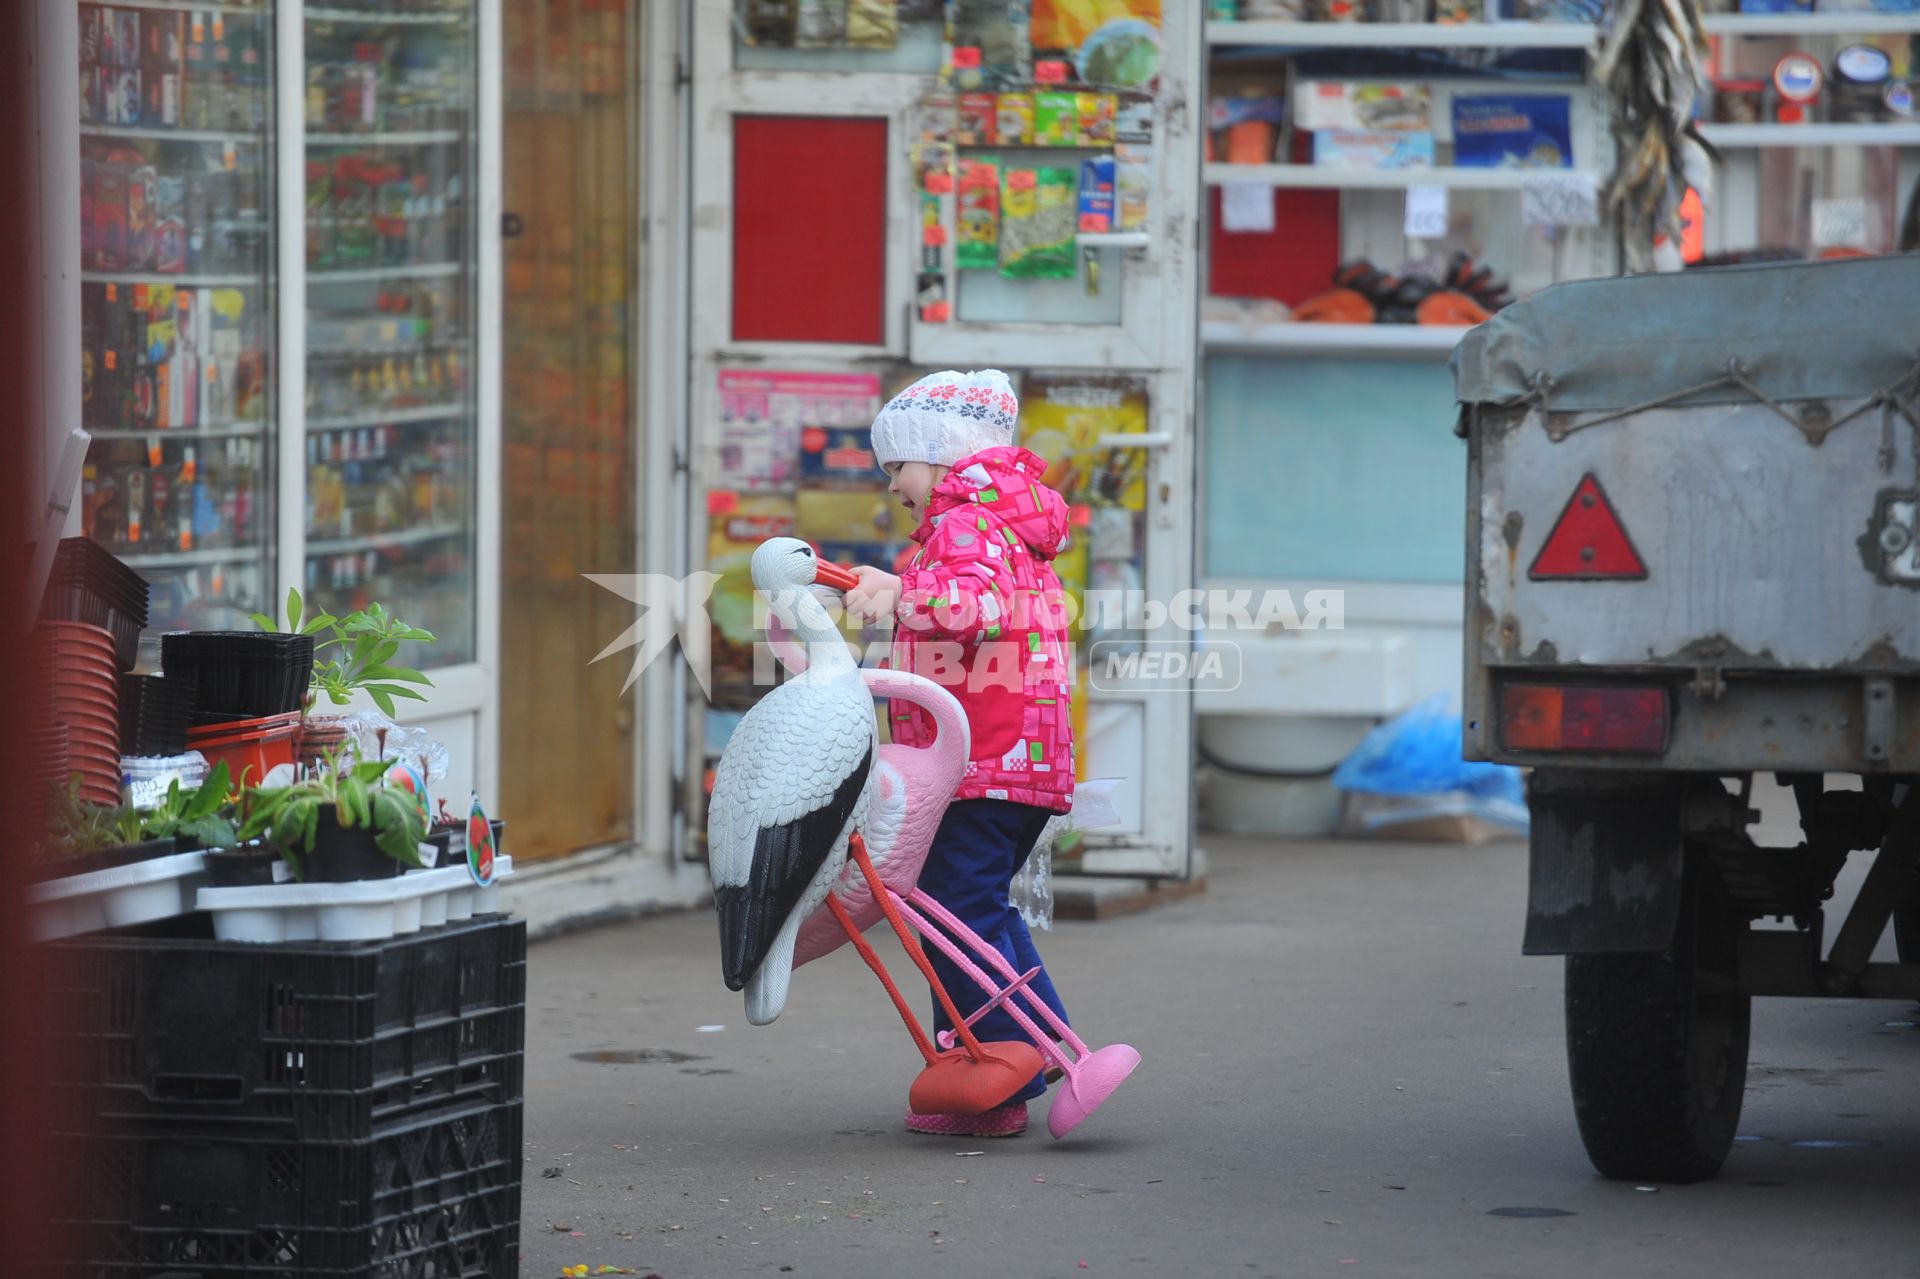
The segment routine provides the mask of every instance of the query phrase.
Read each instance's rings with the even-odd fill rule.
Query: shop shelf
[[[305,550],[309,556],[322,556],[357,551],[407,546],[464,536],[468,531],[465,525],[439,525],[368,534],[336,539],[308,540]]]
[[[336,284],[366,282],[403,278],[447,278],[465,274],[468,268],[465,264],[457,262],[405,264],[361,268],[308,270],[307,277],[311,284]]]
[[[1872,35],[1920,32],[1920,13],[1832,12],[1741,14],[1734,13],[1702,15],[1702,23],[1707,35],[1766,36]]]
[[[264,547],[246,547],[202,549],[187,551],[145,551],[131,550],[119,552],[120,558],[129,564],[152,569],[181,568],[243,562],[260,558],[264,553]]]
[[[1756,124],[1702,124],[1699,131],[1715,146],[1730,149],[1753,148],[1888,146],[1920,148],[1920,123],[1812,123],[1799,125],[1760,123]]]
[[[169,285],[187,287],[262,287],[266,282],[260,273],[178,274],[143,272],[109,272],[85,271],[81,273],[82,283]]]
[[[513,1104],[522,1098],[525,1015],[525,922],[488,914],[378,942],[256,944],[216,941],[204,913],[138,930],[77,938],[52,947],[50,971],[60,1013],[55,1029],[69,1073],[59,1087],[61,1128],[79,1134],[125,1133],[149,1124],[170,1124],[179,1135],[329,1142],[369,1140],[389,1125],[452,1106]]]
[[[1210,187],[1244,182],[1285,188],[1390,189],[1417,186],[1442,186],[1455,189],[1518,190],[1544,175],[1566,175],[1570,170],[1448,166],[1419,169],[1371,169],[1300,164],[1267,164],[1263,165],[1214,163],[1204,165],[1204,180]]]
[[[1201,341],[1208,350],[1314,354],[1359,353],[1387,356],[1444,357],[1452,352],[1468,327],[1389,324],[1339,324],[1283,323],[1248,326],[1229,321],[1213,320],[1201,323]]]
[[[141,10],[158,10],[214,13],[260,17],[270,16],[263,5],[255,5],[228,3],[204,3],[199,0],[129,0],[123,7]]]
[[[311,432],[448,419],[463,416],[469,411],[465,404],[415,406],[404,408],[373,410],[345,416],[328,418],[309,418],[306,428]]]
[[[260,132],[234,132],[184,129],[167,127],[147,127],[116,125],[82,125],[79,130],[82,136],[122,139],[145,139],[180,142],[259,145],[266,140]]]
[[[261,436],[270,429],[268,424],[257,421],[237,421],[196,426],[165,428],[85,428],[90,436],[97,440],[130,440],[169,443],[192,443],[197,439],[248,438]]]
[[[1596,44],[1599,32],[1595,26],[1570,23],[1360,23],[1261,21],[1208,22],[1205,39],[1213,47],[1248,46],[1295,48],[1359,47],[1364,48],[1588,48]]]
[[[347,133],[307,133],[306,142],[309,147],[388,147],[445,145],[461,141],[465,135],[457,130],[435,130],[431,131]]]
[[[456,25],[466,22],[469,15],[465,11],[416,13],[390,12],[374,9],[313,8],[309,7],[304,10],[307,20],[315,22],[348,22],[375,25]]]

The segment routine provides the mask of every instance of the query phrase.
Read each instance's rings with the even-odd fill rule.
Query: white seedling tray
[[[137,925],[178,915],[192,908],[193,895],[208,879],[205,854],[196,850],[30,885],[28,898],[33,904],[33,939],[51,941],[106,928]]]
[[[394,878],[343,883],[298,883],[199,889],[196,907],[211,913],[218,940],[266,943],[311,940],[334,942],[385,940],[492,910],[496,888],[475,885],[464,863],[443,868],[411,871]],[[511,857],[501,856],[496,863],[495,884],[512,873]]]

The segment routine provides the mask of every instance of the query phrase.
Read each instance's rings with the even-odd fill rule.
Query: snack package
[[[1096,560],[1103,554],[1093,535],[1101,508],[1144,509],[1146,492],[1146,449],[1101,449],[1099,441],[1106,436],[1144,432],[1148,424],[1147,386],[1137,378],[1095,376],[1036,380],[1023,392],[1018,439],[1049,463],[1043,482],[1058,490],[1075,509],[1071,526],[1072,542],[1088,547]],[[1131,528],[1123,518],[1118,525]]]
[[[1303,80],[1294,85],[1293,110],[1296,126],[1303,130],[1426,131],[1431,127],[1431,87],[1417,82]]]
[[[1314,133],[1313,163],[1317,166],[1371,169],[1424,169],[1433,167],[1435,154],[1433,134],[1426,132],[1327,129]]]
[[[1456,95],[1452,105],[1452,127],[1455,147],[1454,164],[1463,167],[1526,167],[1559,168],[1572,167],[1572,149],[1569,99],[1563,95]]]
[[[848,0],[798,0],[793,45],[799,48],[835,48],[844,46],[847,42]]]
[[[748,44],[758,47],[791,47],[795,44],[797,17],[796,0],[747,0],[739,20]]]
[[[947,9],[948,36],[953,85],[962,90],[1016,88],[1032,79],[1032,47],[1029,37],[1029,0],[950,0]]]
[[[1003,183],[1000,246],[1000,273],[1010,279],[1073,279],[1077,272],[1074,253],[1077,171],[1069,168],[1008,168]]]
[[[996,95],[985,92],[963,93],[958,100],[958,121],[953,142],[961,146],[991,145],[996,139],[997,113]]]
[[[1082,92],[1076,95],[1077,123],[1080,144],[1087,146],[1109,146],[1115,141],[1115,122],[1118,102],[1114,94]]]
[[[1001,166],[996,158],[980,158],[962,161],[958,192],[956,264],[959,269],[990,269],[998,266],[999,256]]]
[[[1035,112],[1033,144],[1039,146],[1073,146],[1079,143],[1079,94],[1068,91],[1044,91],[1034,94]]]
[[[998,146],[1027,146],[1033,143],[1035,120],[1035,102],[1032,94],[1024,91],[998,94],[995,131]]]
[[[1138,144],[1119,144],[1115,152],[1116,226],[1121,231],[1145,230],[1149,218],[1152,184],[1151,147]]]
[[[870,488],[879,472],[874,456],[870,428],[806,426],[800,433],[800,457],[799,480],[802,489],[863,489]]]
[[[1115,176],[1116,164],[1113,156],[1094,156],[1084,161],[1081,166],[1077,225],[1081,233],[1105,233],[1114,229],[1116,206]]]
[[[897,45],[899,18],[895,0],[850,0],[847,16],[846,44],[852,48],[879,50],[891,50]]]
[[[154,270],[161,273],[180,273],[186,269],[185,179],[176,175],[157,177],[155,184],[154,231]]]

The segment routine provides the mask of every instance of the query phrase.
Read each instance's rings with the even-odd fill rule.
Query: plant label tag
[[[467,857],[469,871],[475,883],[483,887],[490,885],[494,877],[496,849],[491,825],[480,803],[477,793],[473,793],[467,827]]]
[[[1813,245],[1814,249],[1842,248],[1865,249],[1868,244],[1866,220],[1866,201],[1861,198],[1828,198],[1812,200]]]
[[[1449,219],[1449,203],[1448,188],[1437,185],[1415,185],[1407,188],[1404,216],[1404,235],[1412,239],[1442,239],[1447,234]]]
[[[1594,175],[1589,172],[1562,170],[1530,174],[1525,180],[1522,190],[1522,219],[1526,226],[1590,226],[1598,224],[1599,216],[1597,190]]]

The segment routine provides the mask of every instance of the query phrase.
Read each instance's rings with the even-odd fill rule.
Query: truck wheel
[[[1731,1148],[1742,1107],[1750,1036],[1750,996],[1699,991],[1700,959],[1731,977],[1733,945],[1740,924],[1715,893],[1683,914],[1673,950],[1665,954],[1569,955],[1566,966],[1566,1008],[1569,1067],[1577,1124],[1591,1162],[1605,1178],[1688,1184],[1715,1176]]]

